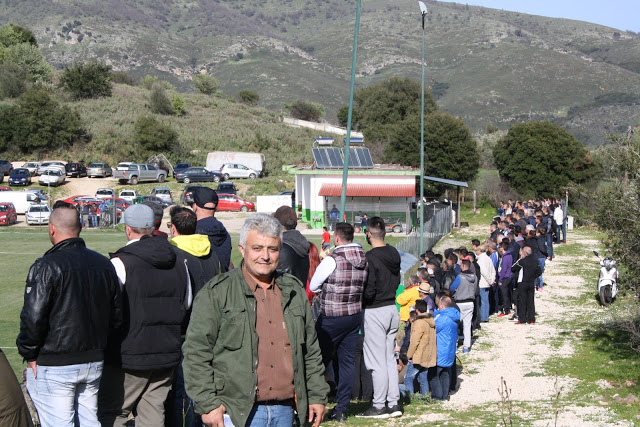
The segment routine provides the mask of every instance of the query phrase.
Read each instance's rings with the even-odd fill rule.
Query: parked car
[[[16,209],[13,203],[7,202],[0,202],[0,225],[10,225],[17,222],[17,214]]]
[[[0,187],[0,191],[11,191],[13,190],[9,187]],[[2,177],[1,173],[0,176],[1,177]],[[0,182],[2,182],[1,180],[0,178]]]
[[[35,193],[27,191],[2,191],[0,194],[0,202],[12,203],[15,208],[17,215],[25,214],[29,206],[34,203],[39,204],[41,201],[40,197]]]
[[[46,204],[34,204],[30,206],[25,215],[26,221],[28,225],[41,225],[48,224],[51,211]]]
[[[176,174],[176,180],[179,182],[189,183],[192,182],[201,182],[208,181],[219,182],[223,179],[223,175],[219,172],[215,172],[209,171],[203,167],[190,167]]]
[[[87,176],[91,178],[96,177],[107,177],[113,175],[112,169],[108,163],[91,163],[87,168]]]
[[[223,182],[218,184],[216,191],[219,194],[232,194],[237,195],[237,189],[233,182]]]
[[[18,185],[27,186],[31,184],[31,175],[28,169],[24,168],[18,168],[13,170],[9,176],[8,182],[10,186],[16,186]]]
[[[37,174],[39,166],[40,166],[40,162],[27,162],[23,164],[22,167],[28,169],[30,172],[32,176],[35,176]]]
[[[81,163],[74,162],[70,162],[65,165],[65,171],[67,176],[72,177],[80,177],[87,176],[87,171],[85,166]]]
[[[166,201],[156,196],[143,196],[141,202],[150,202],[156,204],[160,206],[164,209],[167,207],[172,205],[173,203],[166,202]]]
[[[292,196],[294,192],[295,191],[289,190],[285,190],[287,191],[282,191],[276,194],[279,195],[283,195]]]
[[[108,198],[116,197],[115,190],[111,188],[100,188],[95,192],[95,197],[101,199]]]
[[[13,170],[13,168],[12,164],[8,161],[4,160],[0,160],[0,172],[4,175],[10,175]]]
[[[173,171],[173,177],[176,178],[177,173],[181,172],[190,167],[190,163],[181,162],[176,164]]]
[[[259,176],[259,172],[249,168],[241,164],[229,163],[223,165],[220,171],[223,175],[225,180],[227,180],[230,178],[247,178],[254,179]]]
[[[166,170],[158,169],[153,165],[149,164],[142,164],[130,163],[125,168],[124,163],[120,163],[114,173],[114,178],[118,180],[122,184],[128,183],[132,185],[136,185],[140,182],[145,182],[156,181],[161,183],[165,181],[167,174]]]
[[[218,211],[239,211],[246,212],[255,210],[255,205],[251,202],[243,199],[236,195],[228,194],[218,194],[219,202],[217,208]]]
[[[43,170],[50,168],[57,168],[61,169],[66,175],[65,163],[60,161],[47,161],[41,163],[38,168],[38,174],[41,174]]]
[[[167,187],[156,187],[152,189],[151,194],[153,196],[155,196],[161,199],[166,203],[171,204],[173,203],[172,193],[170,189]]]
[[[203,187],[200,185],[187,185],[184,189],[181,198],[181,203],[187,205],[191,205],[193,202],[193,192],[198,188]]]
[[[55,187],[61,185],[65,182],[65,174],[58,169],[47,169],[43,170],[38,180],[39,184],[45,186],[53,186]]]
[[[88,195],[76,195],[63,200],[65,202],[75,205],[79,203],[101,203],[102,200],[92,196]]]
[[[122,211],[126,210],[127,208],[131,206],[131,203],[124,199],[115,197],[108,197],[101,200],[101,202],[103,202],[107,205],[113,206],[114,201],[117,208],[118,209]]]
[[[121,190],[119,194],[119,198],[123,199],[130,203],[133,203],[134,199],[135,199],[139,196],[137,192],[134,190]]]

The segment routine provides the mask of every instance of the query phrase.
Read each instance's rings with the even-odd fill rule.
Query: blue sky
[[[631,30],[640,33],[640,0],[527,0],[461,0],[456,3],[482,6],[496,9],[500,9],[550,17],[572,19],[595,23],[608,26],[622,30]]]

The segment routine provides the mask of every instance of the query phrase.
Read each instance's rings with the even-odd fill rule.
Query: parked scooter
[[[598,293],[600,301],[603,306],[609,306],[616,296],[618,291],[617,281],[618,279],[618,271],[616,267],[616,261],[609,257],[599,259],[601,267],[598,282]],[[599,256],[598,251],[593,251],[594,255]]]

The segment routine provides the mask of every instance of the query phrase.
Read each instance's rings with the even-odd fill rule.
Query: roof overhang
[[[423,176],[423,179],[427,180],[455,186],[464,187],[468,188],[468,183],[466,182],[451,180],[440,178],[427,176]]]
[[[391,184],[369,183],[347,183],[346,197],[415,197],[416,191],[414,183],[395,183]],[[323,183],[318,194],[320,196],[341,197],[343,187],[341,183]]]

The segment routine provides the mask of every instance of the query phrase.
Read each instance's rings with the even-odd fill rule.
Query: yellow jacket
[[[419,286],[417,285],[406,290],[396,297],[396,301],[400,306],[400,320],[405,322],[408,321],[410,312],[410,307],[415,304],[415,301],[419,299],[419,295],[418,290]]]
[[[437,357],[436,340],[436,335],[435,322],[432,314],[424,314],[418,316],[413,322],[411,328],[411,334],[410,345],[407,354],[408,357],[413,359],[414,365],[419,365],[425,368],[436,366]]]

